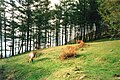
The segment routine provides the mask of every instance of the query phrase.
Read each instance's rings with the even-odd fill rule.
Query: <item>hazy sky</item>
[[[51,1],[51,5],[58,4],[60,3],[60,0],[49,0]]]

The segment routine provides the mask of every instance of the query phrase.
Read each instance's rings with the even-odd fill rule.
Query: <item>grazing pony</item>
[[[32,51],[28,53],[29,61],[29,62],[33,62],[33,60],[36,56],[37,58],[36,51]],[[37,50],[37,48],[34,49]]]
[[[66,59],[70,57],[75,57],[76,55],[76,48],[73,46],[67,46],[67,47],[63,49],[62,53],[60,54],[59,58],[62,60]]]

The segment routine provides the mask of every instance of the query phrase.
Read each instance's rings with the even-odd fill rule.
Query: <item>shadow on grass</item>
[[[42,53],[37,53],[36,56],[39,57],[44,54]]]
[[[32,66],[32,64],[25,65],[21,64],[16,64],[18,65],[14,64],[16,65],[12,66],[14,68],[9,67],[8,71],[6,67],[5,75],[5,79],[3,80],[42,80],[42,78],[46,76],[51,74],[51,71],[48,69],[42,68],[44,67],[36,66]]]
[[[109,41],[120,40],[120,38],[114,38],[116,39],[108,38],[104,38],[102,39],[101,39],[93,41],[94,42],[102,42]]]
[[[85,57],[86,57],[92,54],[93,53],[88,53],[84,54],[78,54],[77,53],[76,58]]]
[[[77,58],[81,57],[82,55],[81,54],[77,54],[76,57]]]
[[[34,60],[33,63],[35,63],[48,60],[51,58],[39,58],[41,59]]]
[[[4,77],[5,79],[4,70],[4,66],[1,65],[0,68],[0,80],[5,80]]]

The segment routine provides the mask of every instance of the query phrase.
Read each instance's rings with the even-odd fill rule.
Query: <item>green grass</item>
[[[71,58],[66,60],[62,60],[62,62],[59,58],[59,54],[61,53],[63,47],[64,48],[67,46],[60,46],[51,48],[43,49],[42,51],[42,55],[39,51],[37,54],[38,54],[38,57],[34,59],[34,62],[32,63],[28,63],[28,59],[27,54],[28,53],[20,55],[17,56],[4,59],[0,59],[0,69],[3,69],[3,74],[0,74],[7,80],[47,80],[79,80],[80,77],[84,75],[85,75],[84,80],[115,80],[115,77],[112,76],[115,74],[120,74],[120,40],[114,40],[112,41],[98,41],[90,43],[86,43],[90,45],[91,46],[85,47],[83,48],[83,52],[80,48],[77,52],[78,56],[77,54],[76,58]],[[77,44],[71,44],[74,46]]]

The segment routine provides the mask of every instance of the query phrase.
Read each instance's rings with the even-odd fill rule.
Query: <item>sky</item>
[[[51,1],[51,5],[58,4],[60,3],[60,0],[49,0]]]
[[[54,9],[55,8],[55,4],[60,4],[60,0],[48,0],[51,1],[50,7],[51,6],[53,7],[50,9]]]

